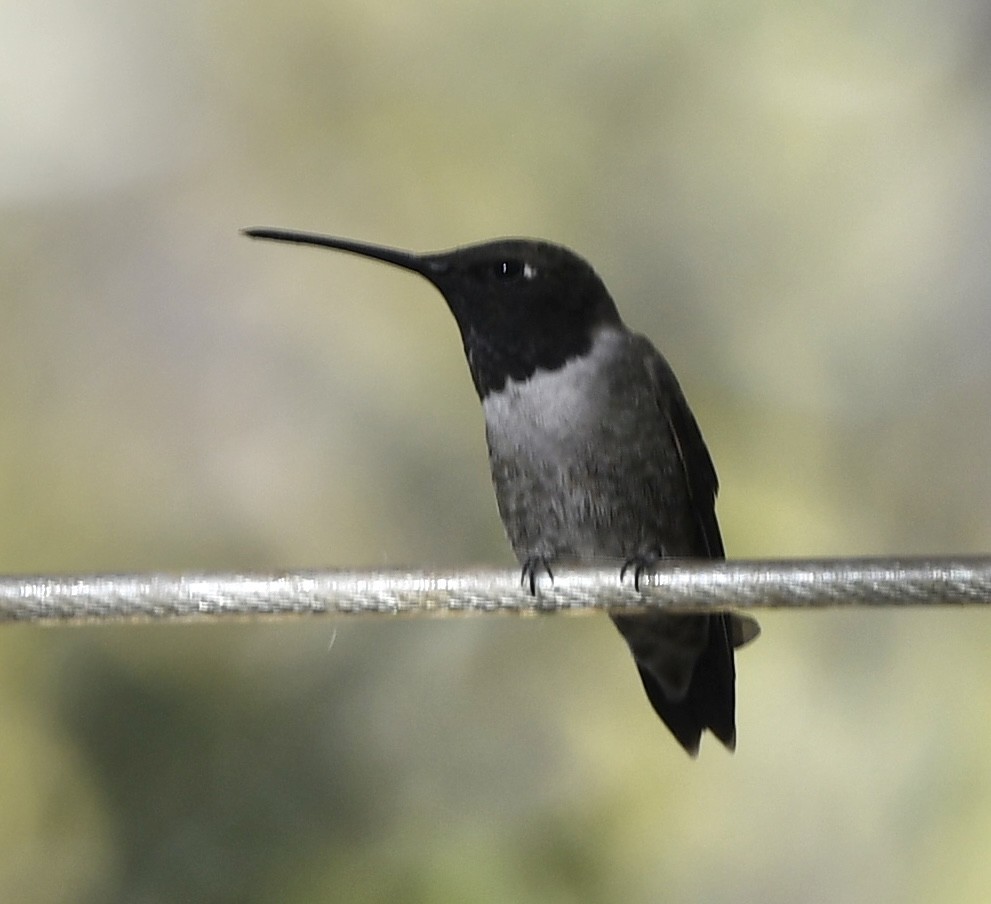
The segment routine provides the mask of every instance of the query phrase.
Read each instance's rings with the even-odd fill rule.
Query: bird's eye
[[[518,278],[523,275],[524,269],[524,264],[521,260],[513,259],[507,259],[496,262],[493,266],[493,272],[497,279],[502,280],[512,280]]]
[[[537,270],[532,264],[520,259],[502,259],[491,265],[491,272],[498,281],[508,282],[520,279],[531,280],[536,276]]]

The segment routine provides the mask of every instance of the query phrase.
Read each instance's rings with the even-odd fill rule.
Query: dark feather
[[[647,695],[656,712],[687,751],[693,756],[697,754],[703,730],[710,729],[731,751],[736,745],[734,639],[746,640],[756,635],[757,626],[728,613],[708,616],[707,639],[697,658],[685,695],[680,700],[666,693],[659,678],[641,662],[636,663]],[[701,558],[724,559],[724,549],[715,511],[718,480],[714,466],[696,421],[667,362],[654,352],[646,361],[679,461],[697,528],[694,552]],[[682,616],[694,619],[700,616]]]

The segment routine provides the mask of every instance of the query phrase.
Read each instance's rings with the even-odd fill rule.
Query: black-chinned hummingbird
[[[434,253],[421,254],[346,239],[272,228],[244,229],[251,237],[327,247],[380,260],[422,275],[440,291],[458,324],[471,375],[484,412],[492,478],[502,522],[532,593],[540,574],[552,575],[554,564],[614,558],[637,581],[642,570],[667,557],[723,559],[724,551],[715,512],[717,476],[700,430],[668,363],[647,339],[626,329],[603,282],[585,260],[564,247],[544,241],[517,238],[501,239]],[[760,633],[755,621],[735,614],[649,614],[610,616],[631,649],[650,703],[681,744],[694,757],[706,728],[731,750],[736,746],[734,649]]]

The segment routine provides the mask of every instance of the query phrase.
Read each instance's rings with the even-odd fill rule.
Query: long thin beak
[[[429,279],[443,271],[443,267],[433,255],[422,256],[409,251],[361,242],[349,239],[283,229],[281,228],[243,228],[242,233],[250,237],[285,242],[321,246],[379,260],[419,273]]]

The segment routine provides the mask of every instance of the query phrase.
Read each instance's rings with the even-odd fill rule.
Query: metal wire
[[[674,611],[706,611],[732,609],[968,605],[991,603],[991,557],[955,558],[720,562],[672,560],[641,576],[639,592],[629,577],[621,583],[616,565],[554,569],[553,581],[544,574],[533,596],[521,585],[519,569],[460,571],[320,571],[277,574],[101,575],[0,577],[0,622],[81,623],[135,621],[193,621],[340,614],[428,614],[573,612],[658,609]]]

